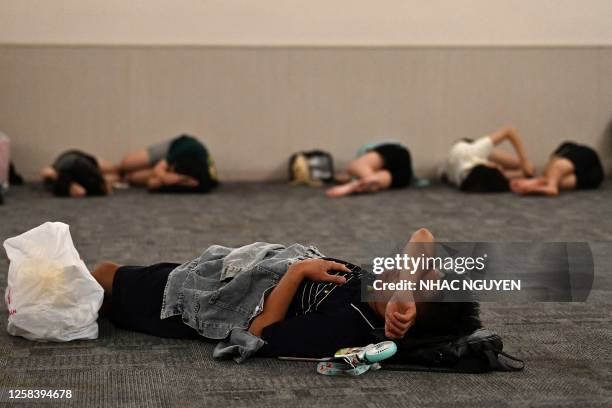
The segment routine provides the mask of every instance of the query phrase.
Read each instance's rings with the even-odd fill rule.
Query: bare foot
[[[344,196],[349,195],[356,191],[360,183],[356,180],[348,183],[336,186],[330,188],[326,191],[326,195],[329,197],[335,198]]]
[[[513,192],[520,194],[529,194],[533,190],[542,186],[546,184],[546,180],[542,178],[534,178],[530,179],[515,179],[510,182],[510,187]]]
[[[380,186],[377,180],[373,179],[364,179],[360,180],[358,185],[355,190],[355,192],[360,193],[372,193],[377,192],[380,188]]]
[[[335,198],[344,196],[349,195],[354,192],[357,186],[357,182],[353,181],[345,184],[343,184],[329,188],[326,192],[326,195],[329,197]]]
[[[549,196],[551,197],[558,196],[559,192],[558,188],[555,186],[550,184],[546,184],[538,187],[534,189],[531,193],[532,194],[539,194]]]
[[[546,178],[537,178],[535,179],[529,179],[513,180],[511,183],[511,189],[515,192],[524,195],[536,195],[557,196],[559,192],[557,187],[547,182]]]

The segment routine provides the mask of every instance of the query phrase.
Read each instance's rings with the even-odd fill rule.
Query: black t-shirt
[[[78,150],[70,150],[61,154],[55,161],[52,166],[56,171],[58,175],[57,180],[49,186],[57,196],[69,196],[70,184],[74,182],[80,185],[85,189],[88,196],[105,195],[105,183],[104,178],[97,161],[93,156]]]
[[[332,356],[340,347],[363,346],[375,341],[371,332],[382,325],[382,321],[366,302],[361,302],[361,269],[355,265],[335,260],[348,266],[354,272],[350,273],[335,272],[347,278],[347,284],[341,285],[325,282],[316,283],[307,279],[300,285],[292,301],[285,319],[264,328],[261,337],[266,343],[258,352],[258,356],[273,357],[279,356],[319,358]]]

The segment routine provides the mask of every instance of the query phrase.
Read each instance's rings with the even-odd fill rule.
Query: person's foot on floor
[[[521,194],[529,194],[533,190],[537,188],[542,185],[546,184],[546,180],[539,178],[531,178],[529,179],[525,178],[517,179],[511,180],[510,185],[511,190],[516,193]]]
[[[531,194],[536,194],[545,195],[551,197],[558,196],[559,192],[558,188],[556,186],[549,184],[545,184],[535,188]]]
[[[355,192],[360,193],[372,193],[377,192],[380,188],[380,186],[378,180],[374,178],[367,178],[359,181],[358,185],[355,190]]]
[[[348,183],[336,186],[329,188],[326,192],[327,197],[335,198],[340,197],[352,194],[355,191],[359,184],[359,181],[355,180]]]
[[[510,186],[512,191],[519,194],[524,195],[536,195],[557,196],[559,193],[558,188],[553,185],[548,183],[546,179],[542,178],[536,178],[532,179],[523,179],[515,180],[511,181]]]

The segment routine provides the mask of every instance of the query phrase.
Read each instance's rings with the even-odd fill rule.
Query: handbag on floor
[[[482,373],[494,371],[522,371],[525,365],[523,361],[504,352],[503,351],[503,342],[500,336],[488,329],[478,329],[472,334],[465,336],[448,336],[409,338],[397,342],[398,350],[394,356],[385,361],[382,369],[401,371],[422,371],[468,373]],[[384,338],[384,333],[377,332],[375,336]]]
[[[313,187],[320,187],[325,183],[332,182],[334,178],[334,174],[333,159],[330,153],[320,150],[311,150],[298,152],[292,155],[289,160],[289,180],[293,185],[304,184]]]

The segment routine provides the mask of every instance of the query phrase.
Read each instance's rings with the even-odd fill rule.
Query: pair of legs
[[[126,154],[123,158],[120,164],[120,171],[124,174],[126,181],[133,185],[146,186],[153,172],[153,168],[150,155],[148,149],[142,149]]]
[[[514,154],[509,153],[500,148],[494,148],[488,159],[501,171],[508,180],[511,180],[519,178],[523,178],[528,176],[523,172],[519,158]]]
[[[100,313],[101,316],[107,316],[110,314],[111,304],[112,290],[114,278],[117,271],[121,266],[121,265],[108,261],[104,261],[93,270],[92,275],[97,282],[101,285],[104,291],[104,298]]]
[[[374,151],[369,151],[350,163],[345,174],[340,175],[338,180],[344,183],[327,190],[326,195],[330,197],[339,197],[356,193],[371,193],[391,187],[392,178],[391,173],[383,168],[384,164],[384,160],[380,154]]]
[[[547,165],[543,175],[535,178],[529,179],[524,178],[511,181],[511,190],[519,194],[526,195],[536,195],[557,196],[560,190],[571,190],[576,188],[576,179],[574,165],[571,161],[565,158],[557,156],[552,156]]]

